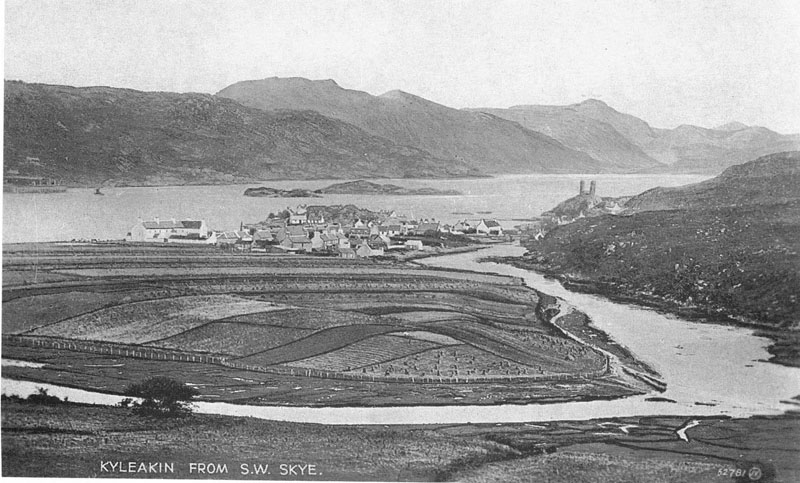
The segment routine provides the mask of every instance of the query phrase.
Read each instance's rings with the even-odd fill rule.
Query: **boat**
[[[103,193],[102,193],[100,188],[96,188],[95,195],[99,195],[103,196],[105,194]]]

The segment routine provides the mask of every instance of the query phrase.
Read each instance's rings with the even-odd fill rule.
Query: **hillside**
[[[662,166],[659,162],[649,156],[638,146],[619,132],[610,124],[581,114],[576,110],[568,107],[562,108],[546,106],[517,106],[507,109],[491,109],[483,108],[479,110],[520,124],[526,128],[546,134],[575,149],[586,153],[602,163],[604,172],[631,172]]]
[[[182,94],[139,91],[101,87],[78,88],[6,81],[5,86],[4,169],[26,175],[59,178],[72,186],[95,186],[105,183],[124,185],[205,184],[243,182],[259,179],[295,178],[414,177],[421,178],[475,176],[481,173],[462,162],[438,159],[423,150],[397,144],[341,121],[308,111],[264,111],[243,106],[231,100],[204,94]]]
[[[611,163],[621,170],[633,170],[637,168],[651,172],[719,173],[729,166],[742,163],[769,154],[800,149],[800,139],[795,135],[783,135],[762,127],[733,122],[711,129],[688,125],[683,125],[673,129],[654,128],[642,119],[617,111],[600,100],[590,99],[580,103],[563,106],[546,106],[532,105],[516,106],[509,109],[481,109],[495,115],[520,122],[523,126],[549,134],[568,146],[582,151],[605,163]]]
[[[398,144],[417,147],[443,159],[464,161],[479,170],[488,173],[595,173],[602,169],[601,164],[586,154],[569,148],[553,138],[525,128],[516,123],[489,114],[453,109],[401,91],[392,91],[379,96],[341,88],[333,80],[315,81],[299,78],[271,78],[236,83],[218,92],[218,96],[233,99],[247,106],[270,111],[278,109],[308,109],[355,125],[371,133],[391,140]]]
[[[787,152],[765,156],[744,164],[731,166],[718,176],[704,182],[676,188],[655,188],[630,198],[624,205],[626,212],[684,209],[703,209],[727,206],[739,206],[786,203],[800,198],[800,164],[797,152]]]
[[[556,227],[539,241],[532,240],[526,243],[529,253],[515,264],[540,270],[563,279],[568,286],[687,315],[741,322],[760,327],[776,343],[769,349],[781,363],[800,366],[800,239],[800,152],[789,152],[763,157],[745,164],[732,167],[716,178],[702,183],[669,189],[657,188],[631,198],[623,207],[627,216],[605,215],[579,219],[572,223]]]

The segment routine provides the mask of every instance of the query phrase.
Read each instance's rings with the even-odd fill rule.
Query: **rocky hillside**
[[[528,254],[514,263],[560,277],[573,288],[602,293],[610,297],[636,302],[688,315],[746,323],[760,327],[775,343],[770,350],[781,363],[800,365],[800,237],[800,151],[767,156],[745,164],[732,167],[712,180],[679,188],[651,190],[633,198],[625,204],[626,216],[605,215],[585,218],[554,228],[541,240],[527,242]]]
[[[800,198],[800,155],[796,151],[768,155],[744,164],[731,166],[718,176],[704,182],[676,188],[654,188],[631,198],[623,205],[627,213],[646,211],[684,209],[705,209],[726,206],[739,206],[786,203]]]
[[[401,91],[392,91],[380,96],[341,88],[333,80],[315,81],[299,78],[271,78],[236,83],[220,91],[217,96],[229,98],[248,106],[265,110],[286,109],[308,109],[355,125],[371,133],[391,140],[398,144],[414,146],[442,159],[462,161],[485,173],[595,173],[603,170],[601,163],[584,153],[567,147],[550,136],[525,128],[519,124],[485,113],[453,109]]]
[[[566,145],[584,152],[620,171],[678,172],[685,173],[719,173],[729,166],[746,162],[764,155],[800,149],[800,141],[796,135],[783,135],[762,127],[745,125],[735,121],[713,129],[684,125],[671,129],[652,128],[647,122],[634,116],[617,111],[602,101],[591,99],[577,104],[562,106],[540,106],[534,105],[518,106],[507,109],[481,109],[486,112],[518,122],[524,126],[551,135]]]
[[[367,132],[353,125],[309,111],[285,110],[268,112],[243,106],[229,99],[210,95],[136,91],[101,87],[77,88],[6,81],[5,86],[4,166],[6,173],[59,178],[69,185],[96,186],[105,183],[124,185],[148,185],[247,182],[256,179],[294,178],[417,177],[421,178],[475,176],[481,173],[457,160],[442,160],[421,149],[401,145]]]

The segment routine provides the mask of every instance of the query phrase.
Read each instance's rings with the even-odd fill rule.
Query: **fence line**
[[[13,335],[2,335],[3,343],[104,354],[123,357],[180,362],[213,364],[231,368],[256,372],[284,375],[373,382],[459,384],[501,382],[514,382],[565,381],[601,377],[607,374],[608,366],[598,370],[566,374],[537,374],[446,376],[393,374],[389,375],[382,374],[348,373],[278,365],[260,366],[229,360],[223,356],[184,352],[175,350],[137,346],[106,342],[78,341],[45,337]]]

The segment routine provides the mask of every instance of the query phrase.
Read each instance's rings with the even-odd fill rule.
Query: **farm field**
[[[271,303],[249,300],[227,295],[182,297],[130,303],[89,313],[54,324],[29,331],[30,335],[139,344],[176,335],[210,321],[250,313],[263,312],[280,308]]]
[[[305,367],[322,370],[343,371],[357,371],[362,369],[366,372],[365,366],[375,367],[374,365],[400,358],[436,347],[441,347],[441,345],[428,341],[393,335],[378,335],[321,355],[308,358],[289,363],[286,365],[297,367]]]
[[[147,346],[230,355],[239,357],[282,345],[311,334],[312,330],[299,328],[274,326],[273,325],[230,322],[222,320],[210,323],[161,340],[148,342]]]
[[[18,276],[3,287],[3,353],[19,352],[24,360],[37,360],[36,354],[44,354],[51,363],[34,377],[80,386],[91,381],[95,388],[118,392],[122,383],[158,368],[161,373],[186,376],[186,383],[197,384],[202,397],[256,404],[393,404],[461,402],[492,404],[515,401],[606,398],[646,392],[650,387],[620,371],[607,371],[607,357],[593,347],[567,338],[543,315],[553,302],[514,278],[458,271],[424,268],[402,262],[374,262],[322,259],[317,267],[313,257],[240,255],[233,257],[200,248],[192,261],[189,249],[102,246],[97,253],[90,247],[38,247],[42,265],[31,267],[30,252],[17,245],[4,254],[4,263],[17,272],[33,269],[42,274],[69,272],[79,279],[61,281],[44,277],[42,283],[17,285]],[[53,363],[52,354],[69,354],[70,366]],[[558,376],[561,388],[548,387],[546,377]],[[470,398],[462,397],[460,390],[470,386]],[[25,368],[13,368],[16,374],[30,374]],[[218,381],[205,376],[203,372],[220,375]],[[103,361],[87,365],[82,360]]]

